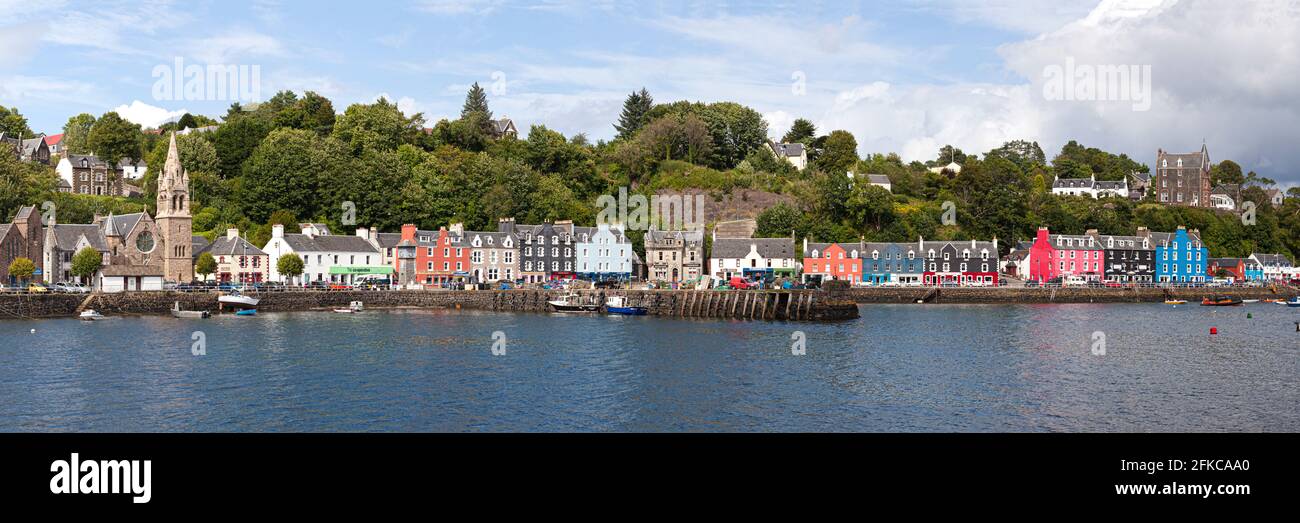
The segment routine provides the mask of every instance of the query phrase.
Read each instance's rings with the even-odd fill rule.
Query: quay
[[[762,320],[825,321],[852,319],[859,317],[858,305],[840,291],[800,290],[725,291],[719,290],[588,290],[572,291],[516,289],[512,290],[381,290],[359,291],[290,291],[261,293],[257,309],[262,312],[332,310],[360,300],[369,309],[402,308],[455,308],[523,312],[550,312],[549,300],[559,299],[564,293],[575,292],[602,304],[609,296],[626,296],[629,306],[646,307],[649,315],[670,317]],[[0,294],[0,319],[71,317],[88,308],[108,315],[168,315],[177,306],[183,310],[218,312],[217,292],[136,291],[119,293],[75,294]]]

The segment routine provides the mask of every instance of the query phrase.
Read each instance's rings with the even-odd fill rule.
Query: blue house
[[[865,243],[862,256],[863,260],[862,278],[864,283],[879,285],[885,283],[912,285],[920,284],[925,270],[925,256],[921,252],[917,244],[907,243]]]
[[[1150,233],[1156,250],[1156,282],[1185,283],[1198,283],[1206,281],[1209,257],[1209,252],[1200,239],[1198,229],[1189,231],[1180,225],[1175,233]]]

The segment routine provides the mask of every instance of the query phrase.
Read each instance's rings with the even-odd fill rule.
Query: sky
[[[35,130],[55,135],[71,115],[115,110],[133,122],[152,127],[191,111],[219,118],[240,95],[234,84],[225,94],[159,90],[159,79],[183,66],[245,66],[258,71],[255,93],[263,100],[283,89],[317,92],[330,98],[338,111],[385,96],[409,114],[422,113],[428,122],[458,115],[467,87],[476,81],[487,89],[493,113],[512,118],[523,133],[533,124],[594,139],[610,139],[623,99],[644,86],[657,101],[736,101],[762,112],[775,139],[798,117],[810,119],[822,133],[842,128],[855,134],[862,154],[896,152],[906,160],[932,160],[945,143],[979,155],[1011,139],[1037,140],[1050,157],[1071,139],[1153,165],[1157,149],[1191,153],[1206,143],[1213,161],[1229,159],[1287,186],[1299,185],[1300,0],[962,0],[824,1],[426,0],[409,2],[93,0],[0,1],[0,105],[19,108]],[[1131,74],[1125,91],[1089,73],[1121,69]]]

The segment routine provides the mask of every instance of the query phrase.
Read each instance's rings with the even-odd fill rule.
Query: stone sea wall
[[[1269,288],[1241,288],[1225,289],[1203,288],[1137,288],[1133,289],[1072,287],[1066,288],[1045,288],[979,287],[954,288],[912,287],[893,287],[889,288],[858,288],[842,291],[847,298],[859,303],[915,303],[919,300],[929,303],[1111,303],[1162,302],[1168,299],[1180,299],[1195,303],[1200,302],[1203,297],[1218,293],[1245,299],[1289,299],[1297,294],[1296,289],[1287,287]]]
[[[795,291],[586,290],[579,293],[598,303],[604,303],[608,296],[627,296],[627,305],[646,307],[650,315],[703,318],[828,321],[858,318],[858,306],[840,292]],[[362,301],[367,308],[454,308],[530,312],[544,312],[552,310],[546,302],[559,298],[564,292],[551,290],[468,291],[367,291],[281,292],[261,294],[257,310],[267,312],[325,310],[347,307],[352,301]],[[81,310],[92,309],[106,315],[137,314],[166,315],[178,302],[181,310],[199,310],[218,311],[217,293],[129,292],[112,294],[77,295],[61,294],[35,295],[0,295],[0,318],[31,318],[76,316]]]

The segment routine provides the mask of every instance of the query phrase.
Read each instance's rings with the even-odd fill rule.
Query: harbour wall
[[[870,288],[857,288],[841,291],[845,297],[858,303],[948,303],[952,304],[969,303],[1007,304],[1022,303],[1140,303],[1161,302],[1172,299],[1186,300],[1190,303],[1199,303],[1203,297],[1216,293],[1229,295],[1243,299],[1289,299],[1297,295],[1297,290],[1289,287],[1216,289],[1212,288],[1104,288],[1076,287],[1052,288],[988,287],[960,287],[946,288],[924,287],[874,287]]]
[[[626,296],[628,305],[645,307],[649,315],[696,318],[815,321],[829,321],[858,318],[858,305],[839,291],[795,290],[789,291],[593,290],[575,291],[597,303],[604,303],[609,296]],[[505,311],[546,312],[552,310],[547,301],[560,298],[564,291],[550,290],[464,290],[460,291],[351,291],[277,292],[260,294],[257,310],[267,312],[327,310],[346,307],[353,301],[362,301],[367,309],[388,308],[458,308]],[[0,295],[0,319],[25,318],[71,317],[86,309],[92,309],[106,315],[141,314],[167,315],[177,303],[182,310],[218,312],[218,293],[162,292],[126,292],[110,294],[20,294]]]

